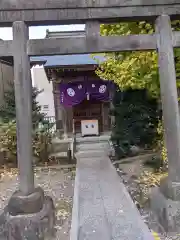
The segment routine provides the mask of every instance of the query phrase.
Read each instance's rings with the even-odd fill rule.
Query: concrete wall
[[[34,66],[31,70],[32,82],[33,86],[43,91],[37,97],[37,101],[41,107],[41,111],[46,114],[47,117],[55,117],[55,111],[54,102],[53,89],[52,82],[49,82],[48,80],[44,69],[43,66]]]
[[[13,83],[13,77],[14,75],[13,70],[13,66],[10,65],[4,62],[1,62],[0,60],[0,104],[2,104],[4,97],[4,91],[6,91],[8,89],[9,85],[9,83]]]

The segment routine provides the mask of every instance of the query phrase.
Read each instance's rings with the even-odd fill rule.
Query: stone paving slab
[[[79,210],[76,219],[78,222],[78,237],[71,240],[97,240],[101,239],[106,240],[145,240],[152,240],[154,239],[148,228],[142,219],[138,211],[129,195],[124,185],[117,174],[115,169],[112,165],[109,158],[104,156],[105,157],[91,158],[77,158],[77,173],[78,181],[76,185],[78,184],[78,195],[79,193],[78,204]]]

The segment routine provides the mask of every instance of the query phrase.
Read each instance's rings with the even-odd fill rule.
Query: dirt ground
[[[71,215],[73,199],[74,183],[75,174],[75,170],[71,169],[66,169],[62,170],[58,166],[51,168],[39,168],[35,172],[35,180],[36,186],[41,186],[44,190],[47,195],[51,196],[54,202],[56,209],[57,222],[55,227],[57,231],[56,237],[57,238],[53,240],[69,240],[69,236],[71,224]],[[3,208],[4,208],[13,192],[17,189],[18,185],[18,179],[17,170],[13,169],[14,170],[10,170],[4,169],[6,170],[1,170],[0,187],[0,215]]]

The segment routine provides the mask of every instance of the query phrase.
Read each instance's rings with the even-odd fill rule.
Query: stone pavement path
[[[36,185],[40,186],[44,189],[46,194],[52,197],[54,201],[56,209],[57,221],[55,227],[57,231],[56,236],[57,237],[51,240],[69,240],[69,232],[71,225],[71,215],[73,198],[74,184],[74,179],[75,171],[65,170],[61,170],[57,165],[57,168],[50,169],[44,168],[39,169],[35,173],[35,179]],[[2,210],[7,203],[9,199],[13,192],[17,189],[18,183],[17,171],[15,170],[10,172],[6,172],[2,176],[0,180],[0,215]]]
[[[128,193],[124,185],[117,174],[115,169],[112,165],[109,159],[103,152],[97,156],[89,154],[89,156],[85,156],[80,153],[77,157],[77,175],[78,179],[75,183],[78,187],[79,200],[77,205],[79,209],[76,219],[78,220],[78,230],[79,240],[89,239],[90,240],[97,240],[101,239],[106,240],[126,240],[124,239],[133,240],[135,239],[140,240],[152,240],[154,239],[140,215]]]

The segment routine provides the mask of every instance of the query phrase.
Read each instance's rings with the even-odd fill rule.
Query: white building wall
[[[53,89],[52,82],[49,82],[48,80],[43,66],[34,66],[31,70],[32,82],[33,86],[37,88],[38,90],[42,90],[42,94],[41,92],[37,97],[37,101],[41,107],[41,112],[46,114],[47,117],[55,117],[55,111],[54,102]]]

